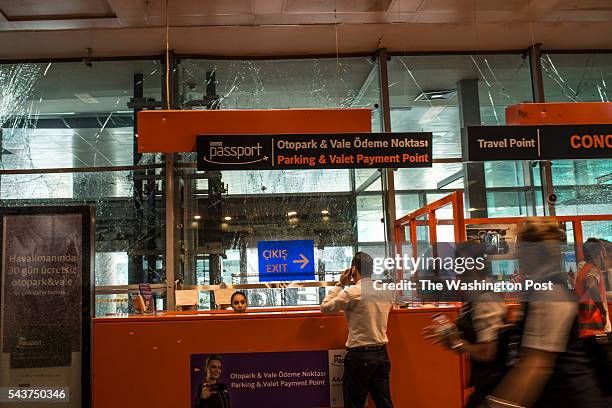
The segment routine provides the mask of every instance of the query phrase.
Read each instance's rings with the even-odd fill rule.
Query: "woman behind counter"
[[[248,306],[248,302],[245,293],[241,292],[242,291],[237,291],[232,294],[230,302],[232,308],[234,312],[239,313],[243,313],[247,311]]]

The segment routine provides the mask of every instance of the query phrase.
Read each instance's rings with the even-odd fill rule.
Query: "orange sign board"
[[[137,113],[138,153],[151,153],[156,152],[167,153],[196,151],[196,136],[208,134],[319,134],[342,133],[364,133],[371,132],[371,109],[361,108],[357,109],[298,109],[276,110],[157,110],[141,111]]]
[[[573,124],[612,124],[612,103],[598,102],[569,102],[567,103],[526,103],[513,105],[506,108],[506,125],[550,125]]]

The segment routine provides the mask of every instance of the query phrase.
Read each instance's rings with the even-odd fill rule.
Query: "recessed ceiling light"
[[[196,220],[198,220],[202,218],[201,215],[194,215],[193,219],[194,218]]]
[[[232,217],[228,216],[224,217],[224,220],[227,221],[231,221],[232,219]]]
[[[289,217],[296,216],[297,214],[297,212],[295,211],[291,211],[287,213],[288,218]]]

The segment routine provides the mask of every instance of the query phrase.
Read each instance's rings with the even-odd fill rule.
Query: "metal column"
[[[480,162],[466,162],[467,158],[467,149],[468,145],[467,136],[467,130],[468,126],[481,126],[480,108],[477,79],[461,79],[457,84],[459,103],[460,125],[464,176],[464,183],[465,199],[470,217],[475,218],[486,218],[488,215],[488,205],[486,191],[486,185],[484,167],[484,163]]]
[[[165,177],[165,245],[164,258],[166,285],[166,310],[175,311],[175,298],[174,291],[175,271],[178,255],[175,250],[177,243],[176,237],[175,208],[176,187],[175,180],[175,153],[166,154]],[[163,93],[164,107],[169,110],[178,106],[175,93],[177,83],[176,78],[178,73],[176,69],[176,60],[172,51],[166,53],[167,57],[165,63],[166,75],[164,75],[164,91]]]
[[[534,44],[529,49],[529,56],[533,98],[533,102],[538,103],[544,103],[545,99],[542,73],[540,44]],[[542,198],[544,211],[544,215],[551,216],[556,215],[554,204],[549,202],[548,197],[554,196],[554,190],[552,176],[551,161],[540,161],[540,173],[542,193]]]
[[[133,207],[134,215],[133,236],[137,238],[141,227],[138,225],[139,221],[145,219],[144,215],[143,188],[143,180],[133,176],[134,188],[133,199],[134,209]],[[146,282],[146,275],[143,270],[143,255],[128,256],[128,284]],[[138,123],[137,119],[140,108],[134,108],[133,113],[133,166],[138,164],[142,155],[138,153],[137,134],[137,129]],[[144,86],[143,88],[144,75],[140,73],[135,73],[133,77],[133,100],[141,100],[144,96]],[[133,241],[137,242],[139,240],[135,239]]]
[[[175,194],[175,176],[174,171],[175,167],[174,158],[174,154],[166,154],[165,179],[165,255],[164,259],[166,283],[166,299],[167,303],[166,310],[175,311],[174,287],[175,273],[175,229],[175,208],[174,204]]]
[[[396,210],[394,180],[394,169],[391,168],[381,169],[382,194],[383,206],[383,217],[385,228],[385,252],[387,257],[394,257],[396,252],[395,243],[395,233],[394,228],[396,216]],[[377,51],[379,70],[381,94],[381,107],[383,114],[383,128],[385,132],[391,132],[390,104],[388,74],[388,65],[387,63],[389,58],[384,48]]]

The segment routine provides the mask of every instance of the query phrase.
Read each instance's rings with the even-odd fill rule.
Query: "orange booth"
[[[93,342],[93,399],[95,408],[125,406],[152,407],[191,407],[190,358],[191,354],[276,352],[284,351],[335,350],[344,348],[347,336],[347,327],[343,314],[322,315],[318,310],[285,310],[243,314],[223,313],[211,313],[193,314],[185,313],[123,318],[94,318]],[[427,308],[392,310],[388,322],[389,356],[392,364],[391,377],[391,390],[395,406],[402,407],[406,406],[428,408],[458,408],[462,406],[462,363],[459,356],[427,342],[421,338],[421,329],[430,323],[432,314],[441,311],[454,319],[458,307],[451,306],[432,310]]]

